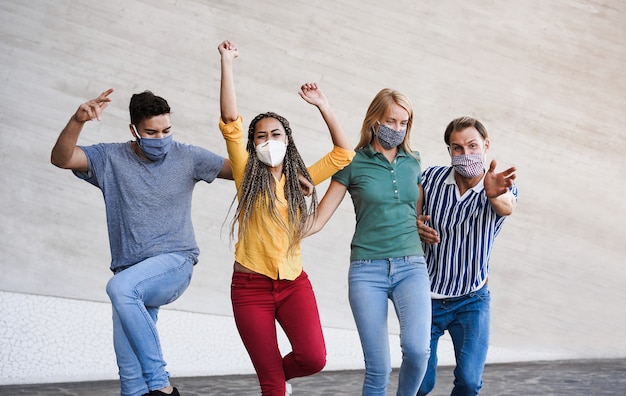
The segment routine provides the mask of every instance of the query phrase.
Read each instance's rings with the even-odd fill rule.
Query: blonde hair
[[[410,145],[411,130],[413,122],[413,107],[408,97],[404,94],[396,90],[385,88],[380,91],[374,98],[368,108],[362,126],[360,140],[355,148],[357,150],[368,146],[374,140],[374,131],[378,123],[385,118],[390,111],[393,104],[396,104],[406,110],[409,116],[405,138],[400,146],[407,154],[414,156],[413,151]]]

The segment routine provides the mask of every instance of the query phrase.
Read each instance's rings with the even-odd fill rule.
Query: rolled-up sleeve
[[[244,141],[243,126],[243,120],[240,115],[236,120],[226,124],[220,118],[219,127],[226,143],[228,155],[230,160],[235,183],[238,190],[243,179],[245,168],[248,158],[248,154],[246,148],[246,142]]]
[[[350,150],[335,146],[334,146],[332,151],[327,154],[308,168],[308,170],[314,184],[316,185],[331,177],[333,175],[338,171],[349,165],[355,155],[354,150]]]

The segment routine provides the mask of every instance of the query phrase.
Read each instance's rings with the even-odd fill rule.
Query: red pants
[[[291,378],[307,376],[321,371],[326,363],[326,350],[316,300],[307,274],[303,271],[299,277],[293,281],[283,280],[272,280],[264,275],[234,272],[231,285],[231,297],[235,322],[244,345],[248,352],[260,382],[263,396],[285,396],[285,382]],[[291,344],[292,351],[282,358],[278,345],[276,321],[280,324]]]

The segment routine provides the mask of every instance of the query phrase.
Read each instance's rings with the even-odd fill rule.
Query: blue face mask
[[[162,138],[141,138],[137,133],[138,142],[139,146],[144,154],[147,158],[153,161],[157,161],[165,157],[169,150],[172,144],[173,140],[173,136],[171,133],[166,136]]]
[[[396,147],[402,143],[406,135],[406,130],[397,131],[382,124],[380,124],[377,131],[376,135],[379,142],[384,149],[388,150],[392,149]]]

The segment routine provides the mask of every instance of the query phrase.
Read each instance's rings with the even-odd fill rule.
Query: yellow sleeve
[[[234,179],[238,191],[239,191],[248,158],[248,154],[246,148],[246,143],[244,139],[243,126],[243,120],[240,115],[236,120],[226,124],[220,117],[219,127],[226,143],[228,155],[230,160]]]
[[[312,179],[314,186],[329,178],[337,172],[347,166],[352,160],[355,155],[354,151],[335,146],[334,146],[332,151],[328,153],[314,164],[307,168]]]

